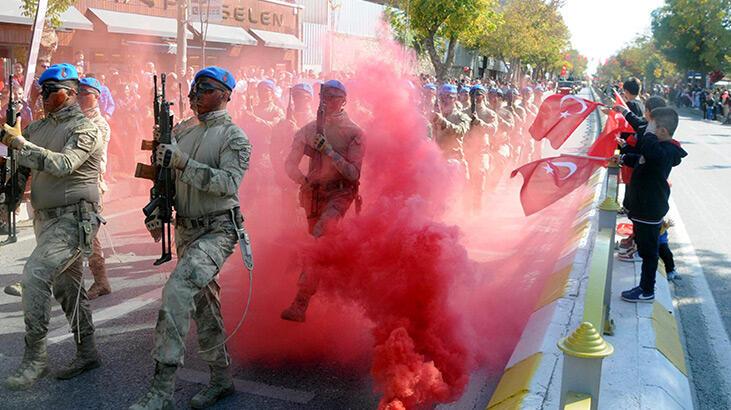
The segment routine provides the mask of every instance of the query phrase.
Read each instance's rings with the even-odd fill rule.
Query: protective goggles
[[[41,85],[41,94],[43,99],[47,99],[51,94],[59,91],[63,89],[71,90],[73,88],[55,83],[45,83]]]
[[[212,93],[215,91],[227,92],[229,90],[222,88],[224,87],[219,87],[212,83],[208,82],[198,82],[193,85],[189,94],[189,97]]]

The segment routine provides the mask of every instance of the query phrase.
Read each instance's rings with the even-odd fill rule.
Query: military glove
[[[4,134],[2,139],[2,143],[7,146],[14,149],[21,149],[25,145],[26,141],[22,135],[21,126],[21,117],[17,117],[17,119],[14,128],[7,124],[3,124]]]
[[[332,149],[331,145],[327,140],[324,135],[320,134],[317,134],[314,141],[314,148],[319,151],[322,152],[326,152]]]
[[[156,208],[155,211],[149,216],[145,218],[145,225],[148,231],[155,242],[159,242],[161,240],[163,232],[162,231],[162,221],[158,214],[158,210]]]
[[[156,165],[168,168],[174,168],[179,170],[183,170],[187,164],[189,158],[188,154],[183,152],[174,144],[159,144],[156,153]]]

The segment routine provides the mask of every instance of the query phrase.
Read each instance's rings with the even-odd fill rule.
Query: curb
[[[556,344],[558,340],[569,332],[570,320],[580,298],[580,284],[585,278],[594,238],[597,232],[598,206],[605,179],[606,169],[601,169],[593,175],[588,184],[593,190],[582,203],[577,212],[577,217],[573,227],[575,234],[571,240],[567,242],[564,255],[574,254],[571,264],[557,267],[547,283],[533,313],[529,319],[487,407],[490,410],[513,409],[534,409],[543,408],[551,381],[557,375],[556,370],[562,355]]]

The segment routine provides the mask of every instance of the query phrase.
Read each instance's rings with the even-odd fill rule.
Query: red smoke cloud
[[[456,400],[462,395],[471,371],[484,366],[498,372],[506,362],[539,295],[547,274],[553,272],[566,240],[579,194],[571,195],[546,212],[525,219],[520,210],[516,182],[506,190],[490,194],[483,217],[465,218],[460,200],[462,189],[434,143],[426,139],[426,124],[417,107],[420,90],[409,85],[394,62],[402,52],[395,45],[383,43],[379,58],[362,61],[352,80],[348,82],[348,114],[365,129],[367,147],[361,182],[363,212],[356,216],[352,209],[339,226],[317,241],[307,236],[303,210],[296,206],[296,187],[281,195],[270,173],[259,172],[246,175],[242,195],[257,264],[252,314],[231,348],[238,359],[263,361],[273,364],[329,360],[356,367],[369,358],[377,392],[381,394],[380,409],[411,409]],[[295,324],[278,319],[295,294],[297,277],[305,261],[321,279],[305,324]],[[229,326],[239,317],[247,283],[237,251],[222,273],[224,310]]]

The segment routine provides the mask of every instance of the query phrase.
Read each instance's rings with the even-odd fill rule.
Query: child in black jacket
[[[654,298],[655,277],[658,263],[658,253],[660,228],[664,217],[669,209],[670,188],[667,181],[672,168],[678,165],[687,154],[672,137],[678,126],[678,115],[671,107],[662,107],[652,110],[650,119],[643,135],[638,138],[634,151],[620,155],[617,161],[633,168],[631,183],[627,187],[623,204],[634,227],[635,240],[638,252],[642,260],[642,272],[639,286],[622,293],[622,299],[632,302],[652,302]]]

